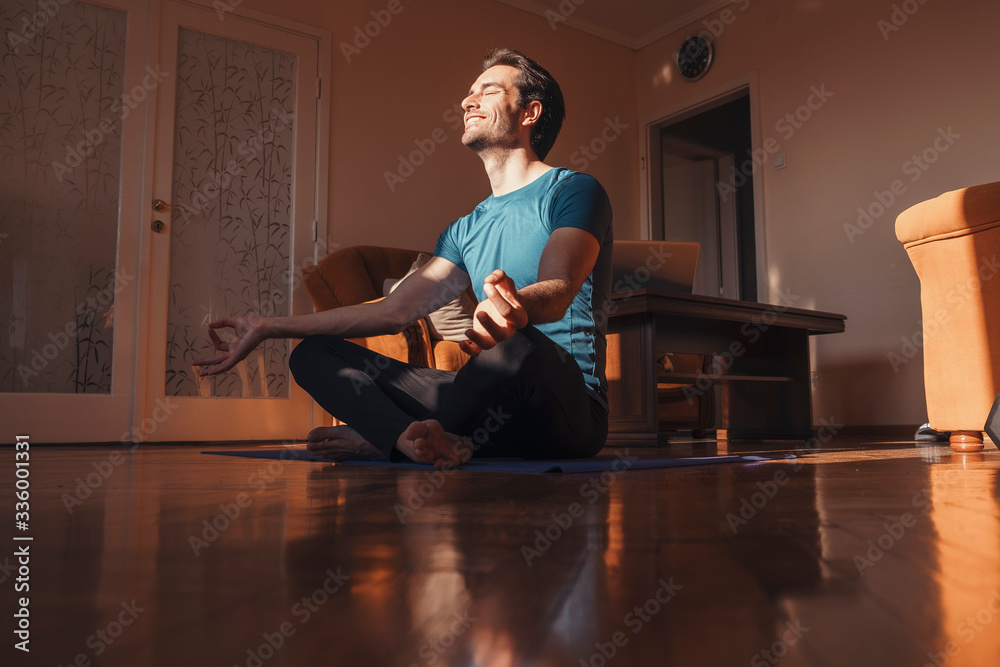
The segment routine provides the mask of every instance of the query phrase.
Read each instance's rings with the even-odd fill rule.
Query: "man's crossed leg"
[[[405,458],[438,466],[456,465],[474,456],[512,456],[530,458],[592,457],[603,445],[607,434],[607,410],[589,396],[581,371],[571,356],[530,325],[503,342],[473,358],[458,373],[413,366],[383,356],[335,336],[320,335],[307,337],[294,350],[289,364],[295,379],[323,408],[349,425],[316,429],[309,436],[309,448],[316,453],[334,458],[382,458],[396,460]]]

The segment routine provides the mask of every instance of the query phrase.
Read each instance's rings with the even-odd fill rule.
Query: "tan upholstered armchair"
[[[316,310],[320,311],[372,301],[382,297],[385,280],[402,278],[410,269],[420,251],[374,246],[353,246],[334,251],[326,256],[315,266],[306,268],[303,272],[304,282]],[[425,317],[399,334],[369,337],[351,340],[376,352],[407,363],[446,370],[458,370],[468,358],[455,341],[433,340]]]
[[[1000,389],[1000,231],[1000,186],[999,182],[949,192],[911,207],[899,215],[896,222],[896,237],[903,243],[920,281],[922,314],[925,390],[929,423],[934,430],[951,432],[951,448],[957,451],[980,451],[983,447],[983,430],[993,401]]]

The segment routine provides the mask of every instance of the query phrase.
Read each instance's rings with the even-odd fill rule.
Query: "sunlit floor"
[[[0,553],[3,609],[6,665],[244,666],[607,665],[768,665],[1000,665],[1000,454],[992,444],[980,455],[953,455],[947,446],[839,438],[795,460],[585,475],[554,475],[420,471],[203,455],[200,447],[80,448],[35,446],[31,450],[31,479],[30,544],[30,657],[13,650],[18,541]],[[715,454],[717,445],[682,443],[663,449],[631,449],[631,454]],[[12,515],[13,449],[3,454],[5,511]],[[771,444],[717,447],[735,454],[776,448]]]

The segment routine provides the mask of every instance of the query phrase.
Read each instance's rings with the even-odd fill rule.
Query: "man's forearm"
[[[413,304],[424,302],[425,292],[411,287],[409,295],[397,295],[404,290],[399,289],[383,300],[304,315],[266,318],[257,316],[223,318],[209,323],[209,332],[218,356],[195,361],[201,375],[213,375],[231,369],[266,339],[281,338],[302,338],[316,334],[327,334],[347,338],[356,338],[397,333],[420,316],[421,310],[412,308]],[[234,329],[237,337],[223,340],[217,332],[222,329]]]
[[[326,334],[340,336],[346,338],[355,338],[396,333],[404,327],[406,323],[398,322],[386,308],[379,307],[375,302],[337,308],[320,312],[293,316],[263,318],[261,322],[261,331],[264,338],[301,338],[316,334]]]
[[[560,279],[548,279],[522,288],[517,291],[518,299],[527,312],[529,324],[541,324],[558,321],[564,316],[577,291],[571,281]]]

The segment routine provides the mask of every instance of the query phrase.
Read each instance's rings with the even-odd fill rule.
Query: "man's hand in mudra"
[[[478,304],[473,317],[473,328],[466,330],[467,340],[460,342],[461,349],[471,356],[477,356],[484,350],[490,349],[501,342],[510,338],[520,329],[528,324],[528,315],[518,298],[516,287],[512,279],[507,276],[503,270],[497,269],[484,279],[484,292],[487,298]]]
[[[195,361],[192,365],[204,367],[198,372],[202,376],[212,375],[226,371],[232,368],[241,361],[266,338],[263,333],[262,325],[263,319],[257,316],[250,317],[224,318],[209,323],[209,334],[215,349],[222,353],[214,357]],[[234,330],[236,338],[230,341],[224,341],[215,330],[229,328]]]

